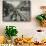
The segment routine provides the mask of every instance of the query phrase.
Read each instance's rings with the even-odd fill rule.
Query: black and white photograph
[[[30,21],[31,19],[31,1],[29,0],[3,0],[3,21],[9,21],[7,22],[12,21]]]

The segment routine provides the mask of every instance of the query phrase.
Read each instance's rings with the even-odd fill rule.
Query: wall
[[[6,25],[13,25],[17,27],[18,31],[19,31],[18,36],[21,36],[23,33],[24,36],[28,36],[28,37],[32,35],[32,34],[36,34],[36,30],[39,29],[41,29],[46,30],[46,28],[44,28],[40,27],[36,21],[35,17],[36,15],[41,13],[40,8],[40,6],[45,5],[46,5],[46,0],[31,0],[31,21],[29,22],[3,22],[2,19],[2,0],[0,0],[0,35],[4,34],[4,29]],[[40,37],[41,37],[41,36],[40,35]]]

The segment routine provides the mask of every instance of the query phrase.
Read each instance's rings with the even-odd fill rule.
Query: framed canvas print
[[[12,21],[30,21],[31,19],[30,13],[31,7],[30,9],[31,5],[29,4],[31,4],[30,0],[3,0],[3,21],[9,21],[7,22]]]

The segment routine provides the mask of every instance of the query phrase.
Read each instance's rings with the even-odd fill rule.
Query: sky
[[[15,7],[17,7],[20,3],[20,1],[12,0],[3,0],[6,1],[6,2],[11,4]]]

